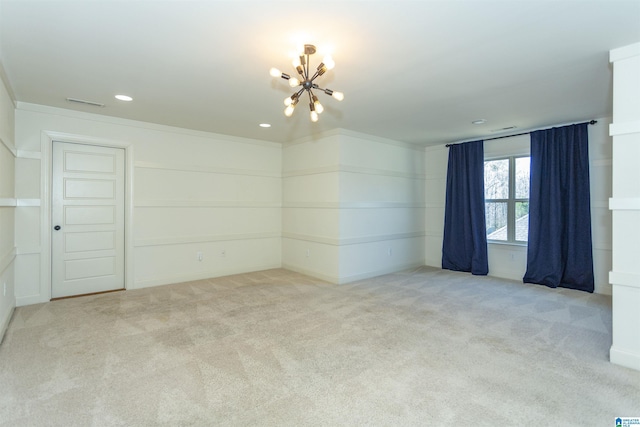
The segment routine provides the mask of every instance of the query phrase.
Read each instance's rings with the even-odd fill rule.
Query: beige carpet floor
[[[608,351],[611,344],[611,301],[609,297],[451,272],[426,267],[339,286],[280,269],[145,289],[64,300],[17,308],[0,349],[0,424],[10,426],[209,426],[438,426],[443,425],[614,426],[615,416],[640,416],[640,372],[608,363]]]

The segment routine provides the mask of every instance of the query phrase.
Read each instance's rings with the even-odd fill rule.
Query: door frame
[[[124,226],[125,230],[124,279],[125,289],[130,289],[134,287],[134,255],[133,224],[133,193],[134,171],[134,148],[133,143],[51,131],[43,131],[41,135],[41,209],[40,240],[41,244],[40,253],[40,294],[44,301],[50,301],[52,294],[52,263],[51,259],[52,219],[52,167],[53,141],[125,149],[125,171]]]

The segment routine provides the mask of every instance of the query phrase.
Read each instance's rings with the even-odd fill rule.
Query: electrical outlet
[[[202,260],[203,262],[203,253],[202,251],[198,251],[197,254],[197,260],[201,262]]]

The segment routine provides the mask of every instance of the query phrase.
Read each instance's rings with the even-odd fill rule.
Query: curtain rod
[[[530,134],[530,133],[536,131],[534,130],[531,131],[514,134],[506,135],[490,138],[483,139],[483,141],[487,141],[500,139],[505,138],[518,136]],[[455,145],[464,143],[465,142],[462,142],[458,143],[450,143],[444,146],[449,147]],[[587,124],[592,125],[596,124],[598,122],[596,120],[592,120],[588,122],[587,123]],[[543,128],[546,129],[548,128]]]

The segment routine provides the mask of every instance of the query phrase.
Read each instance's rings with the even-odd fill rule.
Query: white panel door
[[[124,288],[124,153],[122,149],[69,143],[53,142],[52,177],[52,298],[100,292]]]

